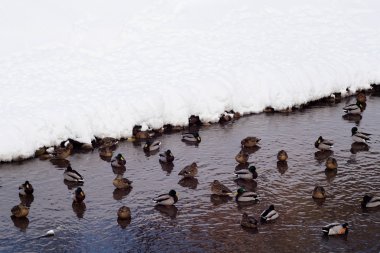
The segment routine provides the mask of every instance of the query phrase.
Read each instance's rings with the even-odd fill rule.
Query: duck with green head
[[[174,160],[174,156],[171,151],[172,150],[168,150],[165,152],[160,154],[159,157],[159,161],[163,163],[172,163]]]
[[[342,223],[344,224],[338,223],[331,223],[333,224],[329,224],[323,227],[322,230],[325,236],[326,235],[340,235],[347,234],[348,232],[348,223]]]
[[[363,201],[361,202],[361,206],[364,208],[370,208],[380,206],[380,197],[368,195],[366,195],[363,197]]]
[[[259,200],[259,196],[254,192],[251,192],[247,191],[242,187],[237,190],[237,195],[235,196],[235,200],[238,202],[246,202],[257,201]]]
[[[256,171],[256,167],[255,166],[251,166],[247,169],[242,169],[234,172],[235,176],[238,178],[249,180],[254,179],[256,179],[258,175]]]
[[[274,205],[270,205],[268,209],[264,210],[261,214],[261,220],[265,222],[268,221],[274,220],[278,218],[279,216],[278,212],[274,209]]]
[[[183,133],[182,136],[182,141],[190,143],[199,143],[201,142],[201,138],[198,132],[192,132],[194,133],[187,132],[189,133]]]
[[[161,144],[161,142],[159,141],[155,141],[147,140],[143,148],[144,151],[147,152],[151,152],[156,151],[160,148]]]
[[[169,206],[173,205],[178,201],[178,197],[176,191],[174,190],[170,190],[168,194],[162,194],[154,198],[153,201],[159,205]]]
[[[25,183],[20,185],[19,188],[19,194],[23,196],[30,195],[32,195],[34,191],[33,186],[28,182],[30,181],[25,181]]]
[[[357,127],[353,127],[351,130],[352,135],[352,139],[354,142],[361,143],[369,143],[370,141],[370,135],[372,134],[361,132],[359,132]]]
[[[334,143],[332,141],[324,139],[322,138],[324,137],[320,136],[315,143],[315,147],[322,151],[328,150],[332,150],[330,149],[332,148]]]
[[[74,203],[81,203],[83,202],[85,198],[85,194],[81,187],[79,187],[73,192],[72,197]]]
[[[364,111],[365,105],[365,103],[360,103],[362,102],[358,101],[354,104],[351,104],[344,107],[343,109],[346,114],[360,114]]]
[[[111,166],[117,168],[125,167],[126,163],[126,161],[122,154],[119,153],[116,157],[111,160]]]

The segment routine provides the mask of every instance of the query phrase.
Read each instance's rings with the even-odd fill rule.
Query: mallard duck
[[[21,202],[20,204],[13,207],[12,206],[11,212],[13,216],[17,218],[21,218],[26,217],[29,213],[29,208],[23,204]]]
[[[114,147],[118,144],[118,140],[114,138],[110,137],[106,137],[104,138],[99,140],[98,138],[98,143],[99,147],[107,147],[116,148]]]
[[[362,200],[361,205],[363,208],[367,208],[376,207],[380,205],[380,197],[366,195],[363,198],[363,202]]]
[[[181,175],[185,177],[194,177],[196,176],[198,172],[198,168],[196,163],[194,161],[192,164],[185,167],[180,171],[178,175]]]
[[[357,101],[361,103],[366,103],[367,99],[366,98],[366,94],[363,92],[359,92],[356,96]]]
[[[198,132],[193,132],[195,133],[183,133],[182,136],[182,141],[194,143],[200,143],[201,141],[201,137],[200,137]]]
[[[278,212],[274,210],[274,205],[270,205],[268,209],[264,210],[261,214],[261,219],[264,221],[270,221],[278,218],[279,216]]]
[[[82,176],[75,170],[74,171],[70,165],[66,168],[66,169],[63,174],[64,175],[64,179],[68,181],[75,182],[84,182],[84,180]]]
[[[370,141],[370,137],[368,136],[372,135],[367,133],[361,132],[359,132],[357,127],[353,127],[351,130],[352,134],[352,139],[354,142],[365,143],[369,143]]]
[[[127,207],[127,206],[123,206],[119,208],[117,212],[118,218],[123,219],[130,219],[131,217],[131,213],[130,208]]]
[[[169,205],[169,206],[174,204],[178,201],[178,197],[176,191],[174,190],[169,190],[171,191],[167,194],[164,194],[160,195],[153,199],[154,202],[160,205]]]
[[[346,234],[348,231],[348,223],[342,223],[344,224],[337,223],[334,223],[327,225],[322,228],[323,233],[326,235],[339,235]]]
[[[225,123],[231,121],[234,117],[234,113],[231,113],[226,111],[225,113],[224,111],[224,113],[220,115],[219,122],[220,123]]]
[[[277,155],[277,157],[278,161],[279,161],[283,162],[287,160],[288,158],[287,152],[283,150],[280,150]]]
[[[30,181],[25,181],[25,183],[20,185],[19,188],[19,194],[24,196],[27,195],[32,195],[34,191],[33,186],[28,182]]]
[[[258,223],[258,221],[252,216],[248,216],[248,214],[244,212],[242,216],[242,219],[240,225],[241,223],[241,226],[249,228],[256,228]]]
[[[126,189],[130,187],[131,187],[131,185],[132,181],[131,181],[126,178],[122,178],[124,177],[120,174],[119,173],[113,181],[113,184],[116,188],[121,189]]]
[[[99,155],[102,157],[109,157],[109,158],[113,156],[113,152],[111,148],[112,147],[107,146],[103,146],[99,148]]]
[[[356,104],[352,104],[348,105],[343,108],[344,112],[348,114],[361,114],[364,110],[364,104],[358,101],[357,100]]]
[[[64,159],[68,157],[70,155],[73,148],[73,145],[68,141],[66,141],[63,145],[63,147],[56,147],[52,153],[54,157],[60,159]]]
[[[256,168],[255,166],[251,166],[247,169],[245,169],[239,170],[234,172],[235,176],[237,176],[237,178],[245,179],[249,180],[254,179],[256,179],[258,175],[257,176]]]
[[[235,157],[235,159],[238,163],[243,164],[247,163],[248,162],[249,154],[241,150]]]
[[[159,141],[155,141],[147,140],[143,148],[144,151],[147,152],[151,152],[155,151],[159,149],[161,145],[161,142]]]
[[[321,135],[315,143],[315,147],[322,151],[326,150],[330,150],[333,146],[333,142],[322,138],[322,137]]]
[[[241,142],[242,147],[246,148],[250,148],[256,146],[261,139],[260,139],[256,137],[249,136],[249,137],[244,138]]]
[[[172,150],[167,150],[166,152],[159,154],[159,161],[165,163],[172,163],[174,160],[174,156],[171,151]]]
[[[316,199],[321,199],[326,198],[326,194],[325,189],[321,186],[316,186],[312,192],[312,197]]]
[[[259,199],[258,195],[254,192],[250,192],[245,190],[245,189],[241,187],[241,188],[238,189],[237,194],[235,197],[235,200],[238,202],[244,202],[255,201],[259,200]]]
[[[326,169],[331,170],[336,170],[338,166],[336,159],[331,157],[328,157],[325,164],[326,168]]]
[[[214,180],[212,184],[211,182],[211,192],[216,195],[231,196],[233,196],[233,194],[231,190],[227,187],[221,183],[217,180]]]
[[[85,194],[81,187],[79,187],[73,192],[72,196],[73,202],[77,203],[81,203],[83,202],[85,198]]]
[[[118,168],[125,167],[126,163],[126,161],[122,154],[119,153],[116,157],[111,160],[111,166],[114,167]]]

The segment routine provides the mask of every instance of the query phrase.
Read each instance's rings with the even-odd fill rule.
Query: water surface
[[[203,141],[197,146],[190,146],[180,141],[180,134],[176,133],[159,137],[162,144],[162,150],[171,149],[176,158],[172,168],[164,167],[158,162],[158,154],[146,156],[140,145],[125,141],[120,144],[115,153],[123,153],[127,161],[126,177],[133,181],[133,189],[129,192],[115,190],[112,181],[115,176],[109,163],[100,159],[97,151],[87,154],[75,154],[69,158],[73,168],[79,171],[85,178],[83,189],[86,193],[85,210],[72,207],[71,193],[74,189],[64,183],[61,169],[54,166],[49,162],[36,159],[10,164],[0,164],[0,252],[127,252],[245,252],[249,251],[268,252],[378,252],[380,248],[380,209],[364,210],[359,206],[364,193],[379,193],[380,177],[378,171],[380,149],[378,127],[380,116],[380,98],[372,96],[368,100],[367,108],[360,121],[342,119],[342,107],[353,100],[347,99],[341,103],[313,107],[292,113],[261,114],[244,117],[233,123],[224,125],[217,124],[201,128],[200,133]],[[232,200],[211,197],[210,184],[215,178],[232,189],[238,189],[232,173],[237,165],[233,157],[239,152],[241,139],[251,135],[262,138],[260,148],[250,155],[249,161],[256,165],[259,176],[255,181],[246,183],[246,187],[255,190],[261,197],[261,201],[250,205],[238,205]],[[18,186],[28,179],[36,189],[27,222],[13,222],[10,216],[10,208],[19,203]],[[319,135],[335,141],[332,156],[337,159],[339,165],[337,175],[326,175],[324,171],[324,158],[316,159],[314,144]],[[247,231],[240,226],[241,213],[246,212],[257,217],[269,204],[274,204],[281,216],[271,224],[263,224],[255,231]],[[374,133],[368,151],[352,152],[351,128],[356,125],[361,131]],[[151,200],[156,195],[168,192],[171,188],[179,192],[179,202],[172,208],[156,208]],[[350,223],[348,236],[322,237],[321,227],[334,221]],[[183,167],[197,161],[200,175],[194,180],[182,181],[178,173]],[[118,222],[116,214],[118,208],[124,204],[131,208],[132,218],[130,224]],[[310,196],[315,185],[322,185],[329,195],[323,203],[317,203]],[[289,154],[288,169],[278,169],[276,163],[276,153],[284,148]],[[56,229],[55,237],[34,239],[50,229]]]

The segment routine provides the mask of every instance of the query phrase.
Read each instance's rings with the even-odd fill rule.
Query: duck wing
[[[170,199],[172,197],[168,194],[163,194],[161,195],[160,195],[154,198],[153,201],[157,203],[165,201]]]

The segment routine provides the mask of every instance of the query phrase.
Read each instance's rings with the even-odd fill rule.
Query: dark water
[[[97,150],[89,154],[75,154],[70,159],[72,166],[85,177],[84,185],[86,210],[72,209],[71,190],[63,181],[63,170],[55,167],[49,162],[36,159],[16,164],[0,164],[0,252],[171,252],[244,252],[248,251],[265,252],[380,252],[380,209],[362,210],[359,204],[364,193],[379,193],[380,183],[379,163],[380,145],[379,127],[380,119],[380,97],[369,97],[366,111],[358,125],[362,131],[373,133],[372,141],[369,150],[354,154],[350,151],[352,143],[350,129],[357,124],[342,118],[342,108],[348,101],[328,106],[315,106],[306,110],[289,114],[263,114],[244,117],[232,124],[207,126],[201,129],[202,141],[199,146],[189,146],[180,141],[180,134],[165,135],[159,138],[162,142],[162,151],[170,148],[176,157],[173,168],[163,168],[158,161],[158,154],[147,157],[141,147],[130,142],[122,142],[116,151],[125,154],[127,165],[126,177],[133,181],[133,189],[129,192],[116,191],[112,183],[114,176],[110,164],[100,159]],[[233,179],[233,172],[237,164],[234,159],[240,148],[241,139],[250,135],[261,137],[261,149],[250,155],[249,161],[256,165],[259,177],[247,186],[255,189],[262,201],[251,205],[238,206],[233,200],[225,201],[211,197],[210,184],[215,178],[236,191],[237,186]],[[30,223],[14,223],[10,217],[10,208],[19,203],[18,186],[28,179],[36,189],[28,218]],[[325,176],[324,161],[316,161],[314,143],[319,135],[335,141],[333,157],[337,159],[339,165],[337,176]],[[243,211],[256,216],[273,203],[281,216],[275,222],[261,225],[256,232],[242,229],[239,223]],[[174,208],[156,210],[150,198],[174,188],[179,194],[179,201]],[[323,238],[321,227],[334,221],[350,223],[348,236]],[[180,182],[178,171],[193,162],[198,162],[199,174],[195,181]],[[126,204],[132,211],[131,224],[118,224],[116,210]],[[325,187],[328,197],[321,206],[311,198],[311,192],[316,184]],[[285,148],[289,156],[287,171],[278,170],[276,166],[276,153]],[[54,237],[34,239],[51,229],[57,230]]]

